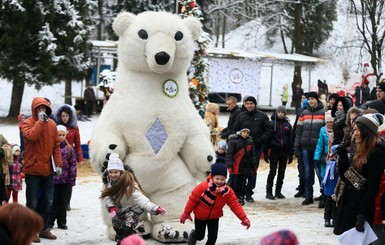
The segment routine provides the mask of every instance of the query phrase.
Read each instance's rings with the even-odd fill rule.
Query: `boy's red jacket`
[[[189,214],[193,211],[196,218],[202,220],[208,220],[215,219],[219,218],[223,216],[223,208],[226,203],[232,211],[241,221],[247,217],[242,207],[239,203],[237,198],[233,190],[228,186],[229,190],[227,194],[223,196],[221,194],[217,194],[214,204],[210,207],[205,204],[199,200],[200,196],[208,189],[208,181],[204,181],[194,188],[185,207],[184,212]]]

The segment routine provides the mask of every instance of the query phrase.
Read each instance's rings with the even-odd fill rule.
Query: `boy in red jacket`
[[[219,220],[219,218],[223,216],[223,207],[226,203],[236,216],[242,221],[241,224],[245,226],[248,230],[250,226],[250,222],[247,217],[234,192],[230,187],[226,185],[227,169],[225,164],[216,163],[211,166],[211,173],[206,180],[195,187],[191,194],[183,212],[180,218],[180,222],[184,224],[186,219],[193,221],[190,214],[193,210],[195,217],[194,221],[195,225],[195,229],[190,234],[188,241],[188,245],[195,245],[197,240],[200,241],[204,239],[206,227],[208,228],[208,238],[206,245],[215,244],[217,239]]]

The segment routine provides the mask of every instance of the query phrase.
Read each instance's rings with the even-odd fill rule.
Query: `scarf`
[[[334,137],[333,128],[329,128],[326,126],[325,125],[325,130],[328,136],[328,147],[329,151],[332,145],[333,140],[334,142]]]
[[[213,182],[212,178],[211,177],[208,181],[208,187],[202,194],[199,199],[201,201],[206,205],[210,207],[211,206],[214,204],[217,196],[219,193],[221,196],[225,196],[229,191],[229,188],[225,185],[221,187],[217,187]]]

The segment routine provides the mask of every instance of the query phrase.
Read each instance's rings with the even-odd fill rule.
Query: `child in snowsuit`
[[[188,218],[191,222],[192,220],[190,213],[193,211],[195,216],[194,222],[195,224],[195,229],[189,234],[188,245],[192,245],[196,244],[196,241],[204,240],[206,227],[208,228],[208,239],[205,245],[212,245],[216,243],[219,224],[219,218],[223,216],[223,207],[226,203],[237,217],[242,221],[241,224],[245,226],[248,230],[250,226],[250,222],[242,207],[241,207],[233,190],[226,185],[227,170],[224,164],[217,163],[212,165],[211,169],[211,173],[208,177],[207,180],[199,184],[192,192],[186,205],[183,213],[181,214],[180,221],[183,225]]]
[[[226,160],[226,156],[227,144],[224,140],[220,140],[217,144],[217,148],[215,154],[216,152],[216,162],[224,163],[225,165]]]
[[[250,130],[246,128],[242,128],[236,135],[230,135],[229,138],[228,147],[226,157],[226,163],[229,170],[231,181],[231,185],[234,190],[239,202],[243,207],[244,203],[244,199],[246,194],[247,183],[246,182],[249,176],[254,175],[258,167],[258,162],[256,156],[256,152],[254,147],[254,143],[251,137],[249,136]],[[254,201],[251,196],[246,196],[246,200],[250,202]]]
[[[287,164],[291,164],[293,160],[294,150],[294,143],[292,135],[292,126],[286,116],[286,107],[282,106],[278,106],[275,113],[272,114],[271,119],[273,126],[273,135],[270,140],[268,144],[264,154],[269,158],[270,165],[270,169],[267,180],[266,189],[266,198],[272,200],[276,198],[281,199],[285,199],[285,196],[281,192]],[[276,182],[275,195],[274,197],[272,191],[274,183],[274,179],[277,173],[277,167],[278,169],[278,174]],[[270,149],[270,155],[267,154]]]
[[[52,206],[48,224],[51,229],[54,225],[55,219],[59,229],[67,230],[67,204],[69,200],[72,187],[75,185],[77,173],[77,164],[75,152],[74,148],[67,142],[66,138],[67,132],[67,128],[61,124],[57,126],[60,144],[60,148],[62,159],[63,164],[62,169],[62,174],[54,177],[54,193]]]
[[[21,173],[22,165],[20,162],[21,150],[19,146],[17,145],[13,145],[12,148],[13,161],[11,165],[9,165],[10,184],[6,186],[8,202],[10,201],[11,193],[14,204],[18,202],[18,192],[23,189],[22,188],[22,182]]]
[[[108,163],[106,171],[108,172],[107,181],[107,188],[103,190],[100,198],[104,200],[107,209],[112,220],[113,227],[116,232],[115,241],[116,239],[118,245],[122,239],[130,235],[135,234],[138,227],[139,219],[144,210],[154,215],[163,215],[166,211],[165,209],[153,203],[144,195],[143,191],[132,170],[125,170],[123,163],[119,158],[118,154],[112,153],[109,157]]]

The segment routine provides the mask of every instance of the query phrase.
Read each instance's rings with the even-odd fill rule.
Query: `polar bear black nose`
[[[157,63],[157,64],[161,65],[165,65],[169,61],[170,57],[167,53],[162,51],[163,52],[160,52],[155,55],[155,59]]]

